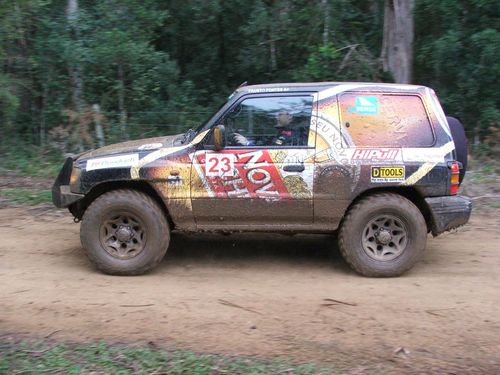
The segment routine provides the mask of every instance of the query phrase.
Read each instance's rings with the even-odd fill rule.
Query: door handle
[[[304,164],[288,164],[283,167],[283,170],[289,172],[301,172],[305,170],[305,168]]]

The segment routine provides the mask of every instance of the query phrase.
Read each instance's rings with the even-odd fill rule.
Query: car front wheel
[[[157,203],[149,196],[138,191],[121,189],[106,193],[97,198],[88,208],[84,214],[80,229],[81,241],[89,259],[98,269],[107,274],[124,275],[136,275],[144,273],[152,269],[161,261],[165,254],[170,240],[169,226],[164,213]]]

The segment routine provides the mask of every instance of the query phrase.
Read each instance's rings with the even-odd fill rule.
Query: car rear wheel
[[[88,208],[83,217],[80,232],[82,244],[91,262],[101,271],[109,274],[122,275],[136,275],[144,273],[155,267],[165,255],[170,239],[170,234],[167,220],[162,210],[156,202],[147,195],[133,190],[116,190],[104,194],[96,199]]]
[[[350,208],[341,225],[338,238],[340,252],[348,264],[357,272],[365,276],[378,277],[390,277],[400,275],[411,268],[421,257],[426,246],[427,227],[424,219],[419,209],[409,200],[397,194],[389,193],[382,193],[363,198]]]

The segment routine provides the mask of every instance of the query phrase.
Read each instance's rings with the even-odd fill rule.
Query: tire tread
[[[380,200],[390,201],[395,200],[399,206],[409,211],[418,211],[415,217],[418,222],[418,226],[427,233],[425,220],[417,207],[410,201],[406,198],[396,193],[377,193],[363,198],[348,210],[340,225],[338,240],[338,247],[343,258],[350,267],[356,272],[362,275],[370,277],[378,277],[399,276],[409,270],[418,260],[422,254],[418,254],[415,260],[402,267],[397,270],[390,273],[390,275],[386,272],[376,271],[356,261],[355,257],[351,253],[347,245],[347,237],[346,229],[350,224],[355,216],[361,215],[366,208],[379,203]]]
[[[85,230],[87,214],[106,206],[110,204],[115,199],[117,195],[120,195],[128,201],[138,201],[143,207],[143,209],[151,212],[152,207],[153,213],[158,219],[158,224],[166,230],[159,231],[162,237],[159,242],[163,244],[168,244],[170,239],[169,226],[167,219],[163,211],[159,206],[157,202],[148,195],[139,191],[130,189],[118,189],[105,193],[94,200],[87,209],[82,221],[80,235],[83,246],[87,241],[85,237],[88,235]],[[158,251],[155,257],[141,267],[125,271],[109,265],[101,261],[98,257],[92,256],[91,251],[85,251],[87,257],[96,268],[108,274],[117,275],[131,275],[129,276],[144,274],[158,265],[163,258],[166,252],[166,248],[162,251]]]

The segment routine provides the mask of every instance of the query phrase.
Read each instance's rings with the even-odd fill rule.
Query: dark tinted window
[[[284,96],[282,97],[262,97],[245,99],[225,117],[223,122],[225,126],[229,145],[238,146],[307,146],[312,109],[312,96]]]

